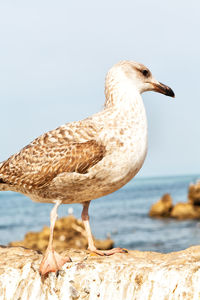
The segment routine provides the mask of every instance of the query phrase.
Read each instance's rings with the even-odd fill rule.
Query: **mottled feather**
[[[6,161],[2,165],[0,169],[0,183],[8,184],[12,186],[16,185],[25,187],[29,190],[33,189],[38,189],[47,185],[58,175],[65,172],[76,172],[82,174],[86,174],[89,168],[90,168],[100,161],[105,156],[105,146],[94,140],[95,127],[87,122],[82,129],[84,132],[84,136],[82,136],[82,142],[76,142],[76,129],[81,126],[81,122],[74,122],[68,126],[67,124],[47,133],[41,136],[25,147],[18,153],[12,156]]]

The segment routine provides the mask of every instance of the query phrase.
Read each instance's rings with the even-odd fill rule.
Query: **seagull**
[[[70,257],[63,257],[53,249],[53,235],[54,227],[57,217],[57,209],[62,204],[82,203],[83,207],[81,216],[86,230],[89,250],[99,255],[110,255],[127,251],[121,248],[115,248],[105,251],[100,251],[95,247],[90,227],[88,210],[91,200],[99,198],[118,190],[133,178],[141,168],[145,159],[147,151],[147,122],[145,110],[141,94],[147,91],[155,91],[171,97],[175,97],[174,93],[171,88],[157,81],[152,75],[149,69],[142,64],[132,61],[120,61],[107,72],[105,83],[105,99],[104,108],[99,112],[83,120],[67,123],[38,137],[20,151],[7,159],[0,164],[0,191],[12,191],[24,194],[36,202],[49,203],[55,203],[50,215],[50,234],[48,246],[42,260],[39,271],[41,275],[56,272],[67,262],[71,261]]]

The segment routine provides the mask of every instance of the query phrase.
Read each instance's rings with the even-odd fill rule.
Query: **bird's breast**
[[[102,142],[104,142],[106,147],[106,157],[93,169],[98,169],[97,173],[100,177],[104,178],[106,186],[113,186],[113,188],[118,189],[129,181],[135,176],[142,166],[147,152],[147,124],[145,112],[136,116],[132,116],[127,118],[123,116],[123,119],[117,118],[111,118],[110,122],[105,125],[103,135],[101,138]]]

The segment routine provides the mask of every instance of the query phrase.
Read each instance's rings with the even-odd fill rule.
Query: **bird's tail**
[[[1,177],[1,174],[0,177],[0,191],[8,191],[9,189],[9,185],[5,182],[4,181]],[[1,166],[3,165],[3,162],[0,162],[0,168],[1,170]]]
[[[1,184],[0,182],[0,191],[9,191],[10,189],[8,184]]]
[[[1,177],[0,176],[0,191],[8,191],[9,190],[9,186],[6,182],[5,183]]]

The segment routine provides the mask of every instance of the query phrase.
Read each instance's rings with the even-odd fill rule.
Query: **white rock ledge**
[[[152,252],[131,251],[127,254],[118,254],[108,257],[102,257],[92,256],[86,251],[71,249],[63,253],[71,256],[73,262],[65,264],[59,274],[51,273],[45,278],[41,278],[38,271],[42,256],[35,251],[26,249],[19,247],[0,247],[0,299],[7,300],[35,300],[60,299],[66,300],[70,299],[101,300],[126,300],[133,299],[142,300],[151,299],[156,300],[185,299],[200,299],[200,246],[194,246],[183,251],[167,254],[163,254]]]

